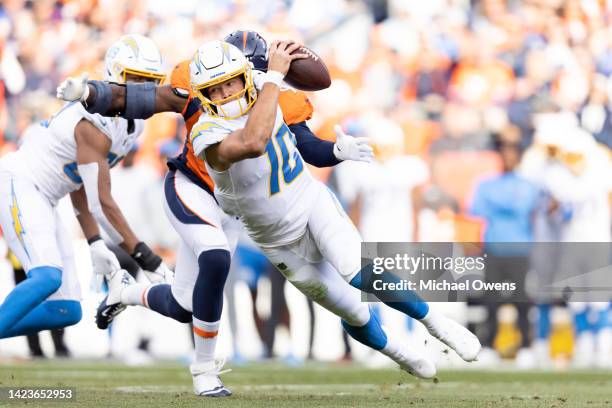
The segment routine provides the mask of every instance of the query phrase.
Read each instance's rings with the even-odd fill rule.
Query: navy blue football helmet
[[[267,44],[264,38],[260,36],[257,32],[238,30],[233,32],[224,38],[224,41],[233,45],[240,49],[247,58],[253,65],[255,70],[266,72],[268,64],[267,55]]]

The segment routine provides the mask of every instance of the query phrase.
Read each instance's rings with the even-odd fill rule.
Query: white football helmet
[[[148,38],[141,35],[133,34],[123,36],[108,49],[105,58],[105,79],[112,82],[121,83],[125,83],[128,74],[151,79],[159,83],[164,79],[165,75],[162,70],[161,54],[153,41]]]
[[[254,103],[257,97],[257,93],[253,83],[251,65],[242,52],[236,46],[220,41],[210,41],[199,47],[190,64],[190,81],[193,92],[198,97],[205,112],[211,115],[230,119],[234,119],[247,113]],[[208,97],[207,88],[239,76],[243,79],[244,86],[241,91],[224,99],[213,102]]]

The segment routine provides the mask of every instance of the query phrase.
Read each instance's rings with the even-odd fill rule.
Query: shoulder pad
[[[180,97],[187,98],[190,96],[190,87],[189,60],[185,60],[176,65],[172,72],[170,76],[170,84],[175,94]]]

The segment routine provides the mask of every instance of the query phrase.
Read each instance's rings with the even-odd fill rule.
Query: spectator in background
[[[339,165],[336,171],[337,182],[340,195],[348,205],[348,212],[361,233],[363,240],[371,242],[417,242],[418,232],[417,215],[419,210],[420,196],[423,186],[429,180],[429,171],[425,162],[418,157],[404,154],[404,132],[396,123],[376,112],[371,112],[359,118],[357,124],[364,136],[368,137],[375,150],[375,159],[374,163],[346,162]]]
[[[503,164],[503,174],[478,184],[470,210],[471,215],[482,218],[485,223],[484,241],[487,258],[486,280],[492,282],[516,282],[516,290],[513,294],[513,299],[508,299],[508,303],[521,299],[515,306],[518,310],[518,323],[521,339],[519,346],[523,349],[519,352],[526,354],[530,343],[528,313],[530,304],[526,302],[525,278],[529,268],[529,253],[533,236],[532,216],[537,204],[539,193],[536,186],[516,172],[521,156],[519,144],[501,143],[498,148]],[[504,297],[503,293],[491,291],[484,294],[488,312],[487,324],[488,328],[486,338],[482,339],[484,347],[493,348],[495,342],[504,343],[503,339],[498,338],[504,333],[498,332],[497,310]]]
[[[398,124],[377,112],[370,112],[358,118],[349,133],[366,136],[374,148],[375,158],[373,163],[355,162],[345,162],[335,167],[335,179],[340,197],[347,204],[347,212],[360,232],[364,242],[418,242],[419,233],[418,222],[422,191],[429,178],[429,171],[425,162],[419,157],[405,154],[404,132]],[[372,305],[372,312],[377,314],[382,321],[390,319],[401,319],[406,322],[406,332],[413,332],[413,319],[401,317],[396,311],[385,311],[387,316],[380,316],[380,308],[376,305]]]
[[[612,191],[610,159],[606,152],[595,141],[592,135],[577,127],[569,128],[560,148],[559,161],[562,165],[557,167],[557,171],[548,173],[548,185],[550,193],[561,206],[567,208],[568,215],[561,227],[561,241],[566,243],[560,257],[559,278],[575,278],[576,286],[587,288],[602,286],[602,277],[595,272],[609,265],[611,236],[610,229],[611,218],[609,197]],[[610,331],[608,299],[595,292],[590,291],[585,294],[571,296],[569,305],[574,314],[576,342],[574,361],[577,366],[586,367],[598,365],[605,367],[612,363],[612,340]]]

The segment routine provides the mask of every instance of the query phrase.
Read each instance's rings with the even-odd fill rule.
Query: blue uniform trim
[[[375,313],[371,313],[369,321],[364,326],[358,327],[349,325],[346,321],[342,320],[342,326],[349,335],[359,342],[376,350],[381,350],[387,345],[387,337],[381,326],[379,321]]]
[[[171,211],[178,220],[185,224],[205,224],[212,225],[190,210],[188,206],[180,199],[175,187],[176,171],[169,171],[166,175],[164,182],[164,186],[165,198]]]
[[[426,316],[429,310],[428,304],[423,300],[419,296],[416,292],[410,290],[406,290],[398,293],[392,292],[387,292],[386,295],[389,299],[384,300],[383,303],[403,313],[408,316],[419,320]],[[355,276],[349,283],[352,286],[364,292],[376,294],[371,283],[373,276],[387,283],[400,283],[401,281],[397,276],[385,270],[382,274],[373,274],[373,265],[369,264],[360,271]]]

